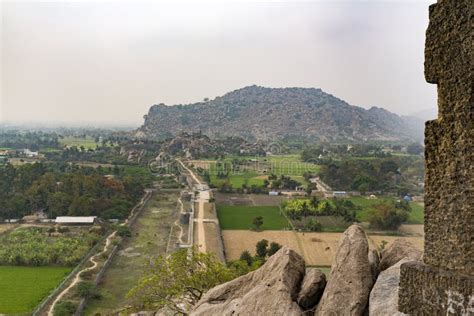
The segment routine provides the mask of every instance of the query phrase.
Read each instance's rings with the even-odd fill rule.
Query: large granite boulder
[[[405,258],[411,259],[413,261],[420,261],[422,257],[422,252],[416,248],[409,242],[404,239],[398,238],[386,249],[381,253],[381,258],[379,266],[379,270],[383,271],[390,267],[394,265],[402,259]]]
[[[368,244],[366,236],[362,228],[357,225],[351,225],[344,233],[331,268],[331,275],[323,295],[316,310],[316,315],[362,315],[366,309],[371,288],[373,284],[373,280],[368,258]]]
[[[404,258],[394,265],[380,273],[374,286],[370,294],[369,303],[369,316],[402,315],[406,315],[398,311],[398,293],[400,277],[400,268],[401,264],[411,261],[410,259]]]
[[[326,284],[326,278],[325,274],[321,271],[317,269],[309,269],[304,277],[300,291],[298,295],[297,301],[300,306],[305,310],[309,310],[317,305],[324,291]]]
[[[301,283],[305,274],[305,263],[303,258],[295,252],[286,247],[284,247],[271,257],[261,268],[229,282],[217,286],[208,291],[196,305],[190,315],[300,315],[302,311],[296,302]]]
[[[372,249],[370,252],[369,250],[368,259],[372,275],[372,276],[374,283],[378,276],[380,271],[379,272],[380,257],[379,253],[376,249]]]

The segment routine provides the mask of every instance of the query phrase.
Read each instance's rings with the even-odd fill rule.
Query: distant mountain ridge
[[[164,104],[153,105],[144,117],[145,122],[136,132],[136,136],[157,137],[168,137],[184,132],[200,132],[211,137],[218,138],[230,136],[238,136],[251,140],[276,140],[284,138],[304,138],[319,141],[353,141],[384,140],[388,141],[419,140],[423,139],[423,121],[410,117],[401,117],[382,108],[373,107],[368,110],[348,103],[319,89],[313,88],[267,88],[254,85],[235,90],[212,100],[185,105],[168,106]]]

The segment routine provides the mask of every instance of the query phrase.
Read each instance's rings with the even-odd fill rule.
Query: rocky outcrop
[[[202,132],[213,138],[222,138],[228,136],[239,136],[249,140],[261,140],[265,141],[282,138],[287,136],[311,138],[311,140],[336,140],[341,138],[355,141],[380,140],[422,139],[423,122],[414,118],[408,119],[399,116],[384,109],[373,107],[368,110],[350,104],[338,98],[319,89],[309,88],[270,88],[255,86],[251,86],[233,91],[209,101],[185,105],[177,105],[171,106],[160,104],[152,106],[145,118],[144,125],[136,132],[136,136],[159,137],[176,135],[184,131],[190,133]]]
[[[304,259],[295,252],[286,247],[284,247],[275,254],[259,269],[231,281],[218,286],[208,291],[196,305],[190,315],[300,315],[302,311],[296,302],[298,294],[305,272],[305,266]]]
[[[369,305],[369,315],[373,316],[400,315],[406,315],[398,311],[398,292],[400,276],[400,265],[411,260],[410,259],[404,258],[384,271],[380,273],[374,286],[370,294]]]
[[[377,278],[379,274],[380,270],[379,271],[380,257],[379,252],[375,249],[373,249],[369,252],[368,257],[370,268],[374,282]]]
[[[321,271],[317,269],[310,269],[306,274],[303,280],[300,292],[299,292],[297,300],[298,304],[305,310],[309,310],[316,306],[320,299],[323,294],[326,284],[326,278],[325,274]]]
[[[392,266],[404,258],[410,259],[414,261],[420,261],[422,257],[422,252],[416,248],[409,242],[403,239],[399,238],[394,241],[389,247],[382,252],[379,267],[379,271],[383,271]]]
[[[331,268],[331,275],[323,295],[317,309],[317,315],[362,315],[366,309],[371,288],[373,284],[373,280],[368,258],[368,243],[364,232],[360,226],[356,225],[352,225],[345,231],[336,254],[335,260]]]

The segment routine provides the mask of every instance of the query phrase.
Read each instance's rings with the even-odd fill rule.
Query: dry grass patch
[[[298,233],[291,231],[270,231],[256,232],[244,230],[225,230],[223,233],[224,244],[227,260],[234,260],[239,259],[240,255],[243,251],[247,250],[254,254],[256,243],[262,239],[266,239],[271,242],[277,242],[292,249],[304,257],[307,265],[316,266],[330,266],[334,260],[342,233]],[[423,237],[408,237],[377,235],[368,235],[369,247],[372,249],[377,248],[384,239],[387,243],[386,247],[397,238],[403,238],[407,240],[420,250],[423,250]]]

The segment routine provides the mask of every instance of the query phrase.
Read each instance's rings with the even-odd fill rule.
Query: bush
[[[117,231],[117,235],[119,235],[121,237],[131,237],[132,235],[130,230],[129,227],[125,226],[118,226]]]
[[[271,242],[269,248],[267,252],[267,254],[269,257],[276,253],[279,249],[281,249],[282,246],[278,243],[274,242]]]
[[[253,258],[250,253],[249,251],[243,251],[240,256],[240,260],[246,262],[248,266],[251,266],[253,262]]]
[[[59,301],[56,305],[54,309],[53,315],[56,316],[69,316],[74,315],[75,312],[77,307],[75,304],[69,301]]]
[[[92,298],[96,299],[100,298],[100,295],[96,288],[95,284],[91,282],[83,281],[78,284],[77,288],[77,292],[80,297],[85,298]]]
[[[305,226],[305,230],[311,231],[314,232],[318,232],[322,230],[322,225],[316,220],[312,218],[311,218],[307,224]]]

